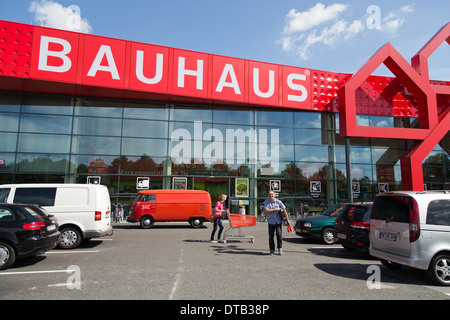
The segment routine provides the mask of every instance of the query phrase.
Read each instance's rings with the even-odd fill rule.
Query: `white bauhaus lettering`
[[[111,47],[106,45],[102,45],[99,50],[88,72],[87,76],[94,77],[96,76],[97,71],[103,71],[111,73],[112,79],[116,80],[120,80],[119,74],[114,59],[111,49]],[[108,65],[106,66],[101,65],[102,59],[106,56],[107,61]]]
[[[71,67],[72,63],[70,59],[67,55],[71,50],[71,46],[69,42],[63,39],[45,36],[41,36],[41,40],[39,53],[38,70],[42,70],[47,71],[61,73],[68,71]],[[58,66],[54,66],[48,65],[48,57],[56,57],[62,59],[62,64]],[[49,51],[49,43],[56,43],[62,45],[62,51]]]
[[[253,87],[254,93],[258,96],[262,98],[269,98],[274,94],[275,88],[275,73],[273,70],[269,70],[269,87],[268,91],[264,93],[260,91],[259,82],[259,69],[254,67],[253,72]]]
[[[143,73],[144,65],[144,52],[140,50],[136,50],[136,75],[138,79],[142,82],[146,84],[156,84],[160,82],[162,78],[163,74],[163,63],[164,55],[159,53],[156,54],[156,68],[155,76],[152,78],[148,78],[144,76],[144,71]]]
[[[241,93],[239,86],[234,69],[232,64],[226,64],[224,68],[216,88],[216,92],[222,92],[223,88],[225,87],[229,87],[234,89],[235,94],[236,94],[240,95]],[[226,81],[229,74],[231,82]]]
[[[287,78],[287,84],[291,90],[301,91],[301,95],[291,95],[289,94],[287,98],[291,101],[302,102],[306,100],[308,96],[308,94],[307,90],[304,86],[299,84],[296,84],[292,81],[296,80],[300,80],[305,81],[306,79],[306,75],[302,74],[298,74],[292,73]]]
[[[199,59],[197,59],[197,70],[186,70],[185,67],[185,57],[179,57],[178,66],[178,77],[177,86],[180,87],[184,88],[185,76],[187,75],[196,77],[196,89],[199,90],[203,90],[203,60]]]

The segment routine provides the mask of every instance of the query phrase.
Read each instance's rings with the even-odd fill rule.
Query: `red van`
[[[139,222],[142,228],[151,228],[155,222],[186,221],[190,223],[192,227],[197,228],[201,227],[211,214],[212,208],[210,195],[207,191],[193,190],[146,190],[139,192],[130,209],[130,214],[127,221],[132,222]]]

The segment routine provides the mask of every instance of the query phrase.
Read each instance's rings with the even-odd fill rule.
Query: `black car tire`
[[[58,244],[59,247],[65,249],[73,249],[79,246],[82,240],[82,237],[80,232],[77,228],[68,226],[69,227],[63,227],[60,231],[60,238]]]
[[[9,268],[15,262],[16,258],[16,256],[15,251],[13,247],[7,243],[0,241],[0,260],[1,258],[0,265],[0,270],[3,270]]]
[[[450,286],[450,255],[443,254],[437,256],[433,258],[428,269],[427,273],[430,279],[435,283],[439,285]]]
[[[190,225],[194,228],[199,228],[203,227],[203,219],[199,217],[191,217],[189,220]]]
[[[152,228],[154,223],[154,218],[153,220],[152,216],[142,216],[140,220],[140,226],[145,229],[147,229]]]
[[[337,240],[336,235],[333,228],[325,228],[322,232],[321,237],[321,241],[325,244],[331,245],[335,243],[336,243]]]

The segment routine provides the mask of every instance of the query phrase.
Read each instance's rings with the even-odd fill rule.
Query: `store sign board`
[[[93,86],[104,87],[188,97],[251,104],[277,106],[301,109],[312,109],[310,69],[291,67],[191,51],[134,42],[40,27],[34,27],[30,73],[30,78]]]

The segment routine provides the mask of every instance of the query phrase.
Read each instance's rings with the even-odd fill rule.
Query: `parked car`
[[[334,244],[336,241],[335,232],[334,232],[336,216],[346,207],[346,204],[339,203],[330,207],[318,215],[311,216],[297,219],[294,229],[295,229],[296,235],[306,238],[311,238],[319,240],[326,244]]]
[[[13,203],[31,203],[38,204],[58,219],[59,227],[61,234],[59,246],[64,249],[73,249],[79,246],[82,240],[88,240],[95,237],[102,237],[107,235],[111,235],[113,231],[111,222],[110,201],[109,191],[106,186],[102,185],[86,184],[13,184],[9,185],[0,185],[0,202]]]
[[[370,216],[373,202],[367,202],[365,203],[356,203],[348,205],[336,219],[336,223],[335,228],[336,236],[343,247],[349,250],[361,249],[365,251],[369,249],[369,230]]]
[[[58,243],[60,235],[57,223],[47,215],[45,214],[43,210],[33,205],[24,205],[0,203],[0,271],[13,265],[17,258],[33,256],[55,248]]]
[[[403,265],[427,271],[429,278],[434,282],[440,285],[450,286],[450,191],[429,191],[425,192],[401,191],[380,194],[375,198],[370,227],[370,238],[371,244],[369,250],[371,255],[379,259],[383,265],[393,268],[399,268]]]

